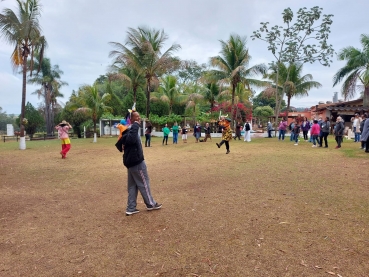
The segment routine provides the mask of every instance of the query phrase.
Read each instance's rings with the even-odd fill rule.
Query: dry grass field
[[[0,276],[61,276],[121,276],[137,277],[146,276],[325,276],[360,277],[369,276],[369,155],[358,149],[360,145],[346,140],[338,151],[331,136],[329,148],[312,148],[310,143],[302,142],[297,147],[290,142],[264,138],[254,139],[251,143],[231,141],[231,154],[226,155],[224,146],[219,150],[215,144],[219,139],[197,144],[191,136],[186,145],[179,138],[179,144],[162,146],[160,138],[153,138],[152,147],[144,149],[154,199],[163,204],[162,210],[147,211],[140,195],[137,208],[142,212],[131,216],[124,215],[127,198],[126,174],[121,155],[114,147],[116,138],[99,138],[97,143],[92,143],[91,139],[74,139],[67,159],[61,159],[59,141],[27,141],[27,150],[18,150],[18,143],[13,141],[0,142]]]

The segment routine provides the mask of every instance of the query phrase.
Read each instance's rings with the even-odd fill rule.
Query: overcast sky
[[[219,40],[227,40],[232,33],[248,37],[248,48],[252,57],[250,66],[261,63],[268,63],[273,60],[272,54],[268,52],[266,43],[250,39],[253,31],[259,28],[260,22],[268,21],[273,25],[282,25],[281,12],[289,6],[295,14],[299,8],[318,6],[323,7],[323,14],[334,14],[331,34],[329,41],[337,52],[344,47],[351,46],[360,48],[360,34],[369,33],[367,25],[368,0],[278,0],[232,0],[228,1],[212,0],[187,0],[183,1],[167,0],[65,0],[41,0],[42,8],[41,26],[48,43],[47,55],[53,65],[57,64],[64,73],[61,79],[69,84],[61,89],[64,96],[60,101],[65,103],[73,90],[77,90],[83,84],[93,84],[97,77],[106,73],[111,60],[108,56],[112,48],[108,43],[112,41],[125,43],[127,29],[131,27],[146,26],[157,29],[164,29],[169,37],[166,49],[170,44],[177,43],[183,48],[175,54],[182,59],[191,59],[201,63],[208,63],[209,57],[218,55],[220,48]],[[10,62],[10,58],[13,48],[0,37],[0,107],[9,114],[14,113],[19,114],[21,106],[21,75],[13,73]],[[309,92],[309,97],[298,99],[292,99],[292,107],[310,107],[321,101],[331,101],[335,91],[340,91],[340,86],[332,87],[332,77],[337,70],[345,64],[334,57],[332,65],[325,68],[318,63],[305,65],[303,74],[310,73],[323,87]],[[41,100],[30,94],[38,88],[27,84],[27,100],[36,106]],[[16,0],[2,0],[0,4],[0,13],[5,8],[16,9]]]

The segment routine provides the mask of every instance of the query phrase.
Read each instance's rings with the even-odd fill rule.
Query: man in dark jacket
[[[128,199],[126,211],[126,215],[130,215],[140,212],[136,208],[138,191],[140,191],[147,210],[156,210],[161,208],[163,204],[158,204],[153,198],[151,194],[149,176],[148,176],[146,164],[144,158],[141,140],[138,132],[139,130],[141,121],[139,113],[136,111],[132,111],[130,120],[132,124],[123,134],[123,144],[124,146],[123,163],[127,168],[128,182]]]
[[[334,131],[335,137],[335,139],[337,143],[336,149],[341,148],[341,145],[344,133],[344,127],[345,129],[343,122],[342,123],[342,118],[339,116],[338,115]]]

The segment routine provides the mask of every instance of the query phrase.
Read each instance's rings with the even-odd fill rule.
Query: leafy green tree
[[[194,84],[198,83],[206,69],[207,69],[207,65],[203,64],[199,65],[196,61],[192,60],[182,60],[180,63],[179,68],[172,75],[176,76],[179,87],[179,91],[183,93],[183,86]]]
[[[4,112],[3,111],[2,107],[0,107],[0,131],[6,131],[7,129],[7,124],[13,124],[13,127],[15,124],[15,119],[11,116]]]
[[[44,119],[40,113],[37,109],[35,109],[31,103],[27,102],[25,109],[25,116],[23,120],[23,122],[25,126],[25,130],[31,139],[33,136],[45,123]],[[21,116],[17,119],[18,126],[20,124],[20,120]]]
[[[186,109],[191,110],[191,115],[195,118],[198,114],[199,110],[197,109],[200,105],[200,104],[204,102],[204,91],[203,87],[197,84],[187,86],[187,91],[186,89],[185,94],[187,97],[187,102]]]
[[[313,76],[310,74],[306,74],[302,76],[303,67],[303,63],[292,63],[287,66],[286,64],[280,62],[279,67],[279,81],[278,88],[281,94],[283,89],[287,97],[287,110],[290,110],[290,103],[292,97],[301,97],[308,96],[308,91],[314,88],[319,88],[322,86],[319,82],[313,81]],[[272,72],[266,75],[267,78],[271,80],[275,80],[277,72],[276,66],[271,66]]]
[[[110,99],[106,101],[106,105],[110,107],[112,115],[116,116],[120,115],[124,115],[124,105],[122,100],[114,93],[110,93]]]
[[[260,74],[264,74],[265,70],[265,65],[261,64],[248,68],[251,57],[246,46],[246,37],[241,37],[238,35],[231,35],[228,41],[224,41],[220,40],[221,46],[220,55],[210,58],[211,65],[217,69],[209,71],[208,76],[219,81],[220,85],[228,85],[231,87],[232,95],[231,99],[232,111],[234,115],[235,93],[238,83],[243,83],[251,91],[250,85],[252,85],[260,87],[265,86],[265,82],[249,78],[253,75]]]
[[[24,150],[26,147],[24,135],[24,130],[23,119],[25,115],[26,92],[27,74],[28,69],[33,70],[33,59],[36,52],[40,54],[40,60],[42,60],[43,55],[46,44],[46,39],[41,34],[41,28],[39,24],[40,10],[41,7],[38,0],[17,0],[18,8],[17,13],[10,9],[4,9],[2,14],[0,14],[0,35],[10,44],[14,46],[14,50],[11,56],[11,62],[14,70],[22,68],[23,79],[22,80],[22,97],[20,125],[20,149]],[[30,58],[30,68],[27,67],[27,62]]]
[[[164,44],[168,37],[162,29],[161,31],[144,27],[140,27],[136,29],[130,28],[127,34],[128,36],[125,45],[115,42],[109,42],[116,50],[111,51],[109,56],[115,58],[115,62],[123,61],[129,67],[131,67],[142,73],[146,80],[146,117],[149,117],[150,113],[150,103],[152,88],[153,84],[158,81],[157,77],[162,75],[165,73],[169,73],[179,66],[179,59],[173,57],[172,53],[180,49],[180,45],[174,44],[167,49],[166,51],[162,52]]]
[[[114,61],[113,65],[111,67],[113,71],[113,72],[109,74],[109,83],[113,80],[118,80],[123,82],[125,86],[126,86],[131,90],[133,91],[133,100],[135,104],[137,99],[137,91],[145,86],[145,77],[143,73],[145,73],[143,71],[131,66],[127,66],[127,65],[124,61],[117,57]]]
[[[173,105],[177,103],[181,103],[185,100],[183,95],[180,94],[178,90],[176,77],[175,77],[171,75],[168,75],[163,78],[161,78],[161,82],[157,92],[154,92],[152,97],[151,100],[154,101],[160,100],[168,103],[169,105],[169,114],[171,114],[172,113]]]
[[[307,11],[306,7],[298,9],[296,21],[292,23],[294,15],[290,8],[285,9],[282,14],[283,20],[286,26],[285,27],[276,25],[272,27],[269,26],[269,22],[261,22],[259,30],[253,32],[252,39],[259,39],[265,41],[268,45],[268,51],[269,49],[276,60],[272,64],[276,64],[277,71],[275,77],[275,86],[279,86],[279,65],[282,63],[292,64],[290,63],[313,63],[316,61],[320,62],[323,66],[329,66],[332,61],[330,59],[334,53],[332,46],[328,44],[328,40],[330,32],[330,27],[333,22],[332,19],[333,15],[322,15],[322,8],[316,6]],[[278,122],[278,117],[281,109],[281,105],[285,92],[283,89],[281,94],[275,89],[276,108],[275,109],[275,122]],[[286,81],[289,81],[289,75],[287,74]]]
[[[362,34],[360,41],[363,48],[362,50],[355,48],[351,46],[341,49],[338,55],[338,59],[342,61],[346,61],[345,66],[338,70],[333,79],[333,87],[339,83],[344,80],[341,90],[342,95],[346,100],[354,97],[359,83],[364,87],[363,98],[363,107],[369,107],[369,35]]]
[[[264,106],[269,106],[274,109],[275,109],[276,103],[274,89],[272,90],[268,89],[264,91],[255,96],[252,100],[254,109],[257,107]],[[283,100],[281,106],[283,108],[287,107],[286,106],[285,100]]]
[[[169,114],[169,103],[165,102],[161,100],[157,100],[159,101],[153,101],[151,104],[151,109],[150,120],[153,115],[160,116],[160,117],[165,116]]]
[[[274,114],[274,109],[269,106],[258,106],[260,107],[256,107],[253,112],[253,116],[257,118],[261,121],[263,122],[267,120],[268,118],[273,116]]]
[[[237,110],[233,110],[234,114],[234,118],[239,119],[243,118],[242,117],[240,110],[238,108],[238,104],[241,103],[249,103],[249,101],[252,95],[252,91],[247,90],[243,84],[242,83],[238,83],[235,90],[235,94],[234,101]],[[226,89],[219,93],[218,100],[222,102],[222,101],[226,101],[230,102],[231,96],[232,96],[232,92],[228,86]]]
[[[139,111],[145,111],[146,107],[146,99],[145,92],[141,91],[143,90],[138,90],[136,98],[136,110]],[[127,110],[132,108],[132,103],[134,103],[133,99],[134,99],[133,93],[131,90],[123,99],[123,111],[122,115],[124,115],[124,117],[127,113],[129,111]],[[142,115],[141,118],[144,118],[144,115]]]
[[[211,82],[213,83],[206,83],[205,86],[204,96],[204,100],[210,104],[210,111],[211,113],[213,109],[216,102],[216,100],[220,92],[220,89],[216,82]]]
[[[54,120],[57,104],[57,97],[63,97],[63,95],[60,91],[61,87],[68,84],[65,82],[60,80],[60,76],[64,73],[60,70],[58,65],[51,66],[50,59],[44,58],[40,63],[39,55],[36,55],[36,59],[35,66],[41,67],[40,76],[36,71],[35,75],[28,80],[28,83],[33,84],[37,84],[42,87],[31,94],[37,94],[39,98],[43,98],[44,102],[43,104],[43,108],[46,125],[46,129],[47,135],[51,136],[54,132]]]
[[[87,113],[90,115],[93,122],[94,128],[94,132],[96,135],[96,125],[98,120],[105,111],[111,111],[110,107],[106,105],[106,103],[111,97],[110,93],[106,93],[101,96],[100,95],[97,89],[96,85],[92,86],[87,85],[82,88],[83,93],[82,96],[85,104],[84,107],[79,108],[75,111],[78,113],[79,112]]]

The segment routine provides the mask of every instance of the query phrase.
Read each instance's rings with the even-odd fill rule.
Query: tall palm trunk
[[[45,114],[46,128],[47,134],[49,137],[52,133],[53,125],[52,127],[51,112],[52,114],[51,107],[51,92],[46,85],[44,85],[45,93]]]
[[[26,90],[26,83],[27,67],[28,49],[26,45],[24,48],[23,62],[23,66],[22,71],[23,69],[22,88],[22,99],[21,108],[20,127],[20,137],[25,137],[24,130],[25,132],[25,127],[23,124],[23,120],[25,116],[25,112]]]
[[[137,86],[133,86],[133,102],[136,103],[137,93]]]
[[[275,99],[276,103],[275,110],[275,123],[277,127],[278,125],[277,126],[278,122],[278,118],[279,114],[278,105],[279,102],[278,93],[279,70],[279,65],[277,62],[277,70],[276,79],[275,88],[276,86],[275,93]],[[277,128],[275,128],[275,135],[276,137],[277,129]]]
[[[369,84],[365,86],[365,88],[363,98],[363,107],[365,108],[369,108]]]
[[[147,99],[146,104],[146,117],[149,118],[150,112],[150,96],[151,88],[151,84],[150,82],[151,78],[147,78],[147,91],[146,95]]]
[[[287,98],[287,109],[286,107],[287,114],[287,116],[290,109],[291,96],[288,95]]]
[[[232,95],[231,106],[232,104],[231,108],[231,112],[232,118],[231,116],[232,123],[231,121],[231,126],[234,127],[234,108],[235,92],[236,86],[237,84],[232,83]]]

